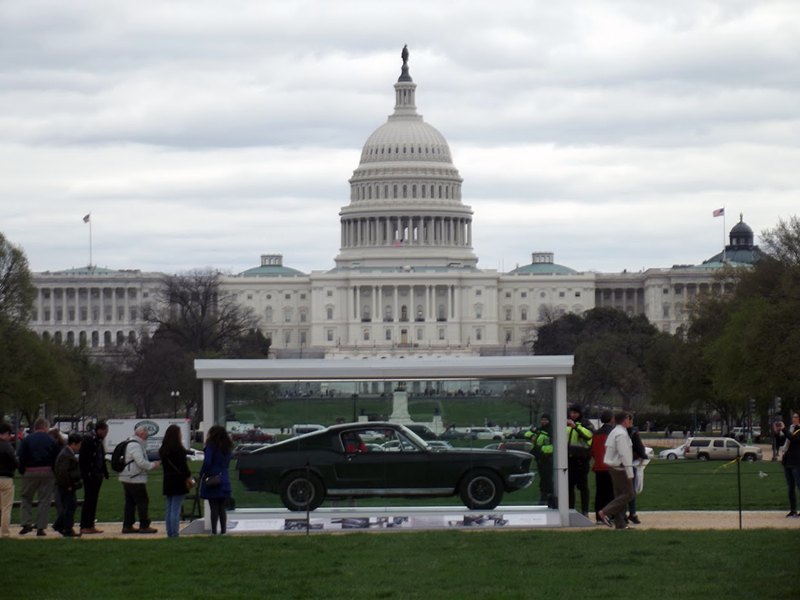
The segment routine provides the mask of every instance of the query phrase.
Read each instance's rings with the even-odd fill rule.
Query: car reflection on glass
[[[315,510],[325,499],[336,500],[351,498],[384,497],[424,498],[457,496],[470,509],[491,510],[500,503],[504,495],[527,487],[533,479],[530,454],[511,451],[459,448],[444,451],[431,448],[427,442],[402,425],[370,422],[336,425],[323,430],[283,441],[241,456],[237,464],[240,480],[246,489],[279,494],[285,507],[294,511]],[[381,451],[376,451],[362,440],[361,433],[379,431],[386,441],[381,446]]]

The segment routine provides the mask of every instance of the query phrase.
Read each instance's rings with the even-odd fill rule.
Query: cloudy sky
[[[34,271],[67,269],[89,263],[89,227],[81,218],[92,211],[93,262],[99,266],[173,272],[208,266],[235,273],[257,265],[261,253],[283,253],[284,264],[306,271],[331,269],[339,247],[339,210],[349,202],[349,183],[364,141],[392,112],[402,46],[408,43],[419,112],[447,138],[464,182],[463,199],[474,210],[473,241],[482,268],[507,270],[530,261],[531,251],[553,250],[557,262],[580,270],[621,271],[701,262],[722,249],[723,221],[711,213],[724,205],[729,230],[742,214],[756,233],[799,211],[800,199],[800,2],[760,0],[433,1],[319,0],[0,0],[0,232],[25,250]]]

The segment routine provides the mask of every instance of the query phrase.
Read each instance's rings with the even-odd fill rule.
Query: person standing
[[[105,458],[104,440],[108,432],[108,426],[105,421],[99,420],[94,427],[93,431],[89,432],[83,437],[79,459],[80,470],[84,485],[84,501],[81,513],[80,534],[99,534],[103,532],[95,526],[98,501],[103,479],[109,479],[109,474]]]
[[[118,477],[123,486],[125,501],[122,534],[138,533],[147,534],[156,533],[157,529],[150,526],[151,522],[148,512],[149,504],[149,498],[147,490],[147,472],[160,466],[158,461],[150,462],[147,457],[146,439],[150,436],[146,427],[140,426],[135,431],[134,435],[127,439],[128,443],[125,449],[125,467]],[[140,527],[134,529],[135,517],[138,509]]]
[[[531,452],[533,454],[536,461],[539,478],[540,495],[539,502],[549,506],[551,504],[554,491],[553,480],[553,447],[551,437],[550,415],[546,413],[541,415],[540,426],[529,438],[533,444]]]
[[[632,444],[632,448],[633,460],[636,461],[637,466],[641,464],[641,461],[647,461],[647,456],[645,447],[641,439],[638,428],[633,426],[633,417],[631,414],[631,422],[628,431]],[[638,484],[638,478],[643,476],[643,470],[636,467],[634,471],[633,485],[634,495],[629,503],[628,512],[628,521],[637,525],[642,524],[636,512],[636,491]]]
[[[231,487],[228,470],[232,454],[233,444],[225,428],[215,424],[209,430],[204,451],[204,459],[199,476],[201,483],[200,495],[204,499],[208,500],[211,513],[211,526],[212,534],[217,534],[217,523],[219,523],[220,534],[225,534],[227,529],[226,505],[231,496]],[[219,485],[210,485],[208,479],[215,477],[219,476]]]
[[[576,506],[575,487],[580,491],[582,514],[588,516],[590,497],[588,478],[591,457],[590,446],[593,433],[590,427],[583,423],[581,408],[577,405],[571,405],[569,413],[569,419],[567,420],[568,464],[569,508],[573,510]]]
[[[83,437],[77,433],[70,433],[66,443],[57,457],[54,468],[54,472],[60,497],[62,510],[53,528],[65,537],[80,537],[81,534],[74,532],[74,517],[77,505],[77,490],[82,487],[81,471],[76,453],[80,451]]]
[[[0,426],[0,537],[10,537],[11,509],[12,511],[15,490],[14,483],[14,472],[19,468],[19,461],[16,453],[10,442],[12,429],[8,423],[2,422]]]
[[[167,427],[159,452],[163,467],[164,476],[163,481],[163,493],[166,498],[166,524],[167,536],[171,538],[179,538],[179,529],[182,505],[188,488],[187,481],[191,479],[191,474],[187,461],[186,450],[182,443],[182,434],[178,425],[174,424]]]
[[[36,524],[37,528],[37,536],[46,536],[46,531],[50,507],[52,502],[55,488],[55,480],[53,468],[60,449],[59,443],[48,434],[49,424],[47,419],[40,417],[34,423],[34,432],[24,438],[21,442],[18,455],[19,461],[19,471],[22,475],[21,492],[21,528],[20,535],[25,535],[33,530],[32,507],[34,495],[38,495],[38,504]]]
[[[614,414],[616,425],[606,440],[606,451],[604,457],[604,461],[608,467],[611,475],[615,498],[600,510],[599,515],[605,525],[612,527],[611,518],[615,519],[613,525],[618,530],[630,528],[626,522],[625,516],[627,505],[634,496],[632,463],[633,459],[632,442],[627,430],[631,423],[631,415],[623,411],[619,411]]]
[[[776,422],[774,426],[777,441],[780,451],[788,489],[790,508],[787,518],[798,518],[797,494],[796,490],[800,488],[800,412],[793,412],[792,417],[792,424],[787,428],[782,421]]]
[[[614,428],[613,412],[605,409],[601,414],[601,428],[592,436],[591,447],[591,455],[593,459],[592,469],[595,474],[596,487],[595,496],[595,515],[597,524],[603,524],[599,514],[601,509],[614,499],[614,493],[612,480],[608,467],[603,460],[605,455],[605,444],[608,436]]]

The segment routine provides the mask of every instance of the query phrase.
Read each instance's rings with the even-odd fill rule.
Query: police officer
[[[575,488],[579,489],[581,496],[581,511],[583,515],[588,517],[590,494],[588,484],[588,476],[590,465],[590,447],[593,434],[590,423],[582,423],[582,412],[580,406],[572,405],[569,410],[569,417],[567,421],[568,467],[569,501],[569,509],[576,508]]]

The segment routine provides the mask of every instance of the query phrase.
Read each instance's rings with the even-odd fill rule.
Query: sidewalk
[[[649,530],[726,530],[739,529],[739,513],[735,511],[670,511],[666,512],[638,512],[642,523],[632,529]],[[769,528],[767,529],[794,529],[800,532],[800,518],[785,518],[785,511],[743,511],[742,516],[742,529]],[[122,523],[98,523],[97,527],[102,530],[103,534],[85,535],[81,539],[166,539],[165,523],[155,521],[151,524],[159,531],[154,534],[121,534]],[[47,530],[47,537],[37,537],[35,531],[19,537],[20,526],[12,526],[12,538],[41,540],[52,539],[62,539],[61,535],[51,529]],[[564,528],[559,531],[587,531],[587,528]],[[183,522],[182,527],[188,526],[189,522]]]

